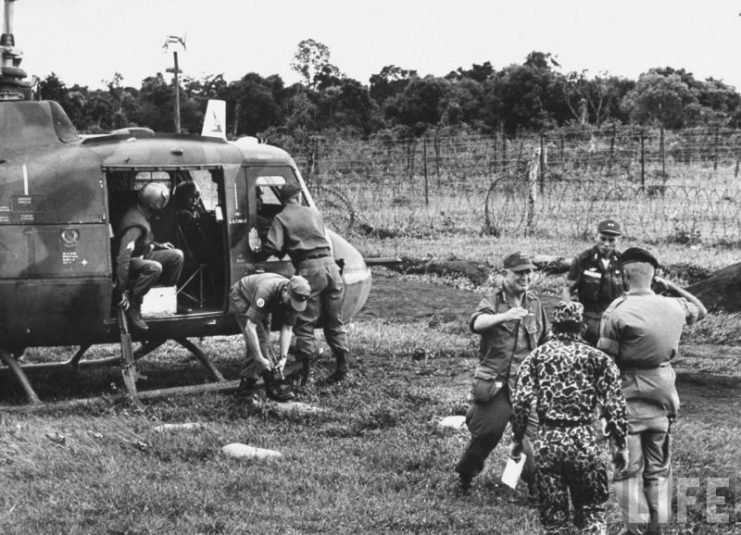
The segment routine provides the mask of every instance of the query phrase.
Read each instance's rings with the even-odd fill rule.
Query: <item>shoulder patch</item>
[[[264,299],[260,298],[258,298],[256,302],[256,306],[260,308],[264,307],[265,306],[265,302]]]

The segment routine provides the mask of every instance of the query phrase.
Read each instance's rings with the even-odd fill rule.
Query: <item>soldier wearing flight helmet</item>
[[[119,295],[119,306],[125,309],[128,318],[133,328],[140,332],[148,332],[148,327],[141,317],[141,305],[143,297],[155,283],[167,286],[176,284],[181,274],[183,263],[183,253],[169,242],[163,243],[156,243],[151,227],[150,220],[153,214],[162,210],[169,200],[169,190],[163,183],[149,182],[139,191],[136,203],[129,207],[114,225],[116,264],[114,287]]]

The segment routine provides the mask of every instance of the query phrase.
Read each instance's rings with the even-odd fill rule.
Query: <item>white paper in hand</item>
[[[507,463],[503,472],[501,480],[506,485],[515,490],[525,463],[526,458],[526,454],[522,453],[519,461],[516,461],[510,457],[508,457]]]

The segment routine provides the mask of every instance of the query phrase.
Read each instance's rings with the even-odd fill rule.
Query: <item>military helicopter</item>
[[[189,338],[237,334],[241,332],[229,312],[228,289],[244,275],[265,271],[290,276],[295,271],[288,258],[263,258],[260,253],[266,226],[281,209],[279,187],[289,183],[300,184],[304,204],[316,205],[293,158],[285,151],[250,138],[226,141],[216,106],[209,109],[203,135],[158,134],[144,128],[126,129],[99,136],[81,137],[58,102],[31,100],[31,92],[12,33],[12,0],[5,0],[4,31],[0,40],[1,65],[0,88],[0,361],[22,386],[29,405],[42,403],[25,373],[29,368],[59,366],[74,369],[81,364],[121,362],[128,397],[138,402],[135,362],[168,340],[175,340],[197,357],[217,384],[226,380],[210,360]],[[195,182],[201,193],[200,206],[208,223],[205,250],[200,251],[180,229],[172,211],[165,210],[153,226],[157,241],[170,241],[185,252],[186,268],[180,281],[169,293],[153,289],[155,317],[146,317],[150,328],[145,337],[132,335],[140,344],[134,352],[125,319],[113,300],[112,220],[137,191],[150,181],[164,184],[171,191],[182,183]],[[360,253],[337,233],[327,230],[336,260],[343,265],[344,292],[343,317],[350,319],[363,307],[371,288],[371,271]],[[80,347],[65,363],[25,365],[18,361],[28,347]],[[121,342],[121,358],[82,360],[86,351],[95,344]]]

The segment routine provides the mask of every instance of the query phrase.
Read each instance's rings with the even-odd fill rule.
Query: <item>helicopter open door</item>
[[[169,242],[182,251],[185,259],[183,271],[175,289],[177,305],[170,315],[185,315],[197,313],[223,313],[226,307],[226,225],[223,211],[224,201],[224,171],[219,166],[169,169],[154,169],[145,167],[129,168],[105,168],[110,218],[113,225],[136,200],[138,191],[148,182],[158,182],[166,185],[171,192],[171,199],[163,211],[152,216],[151,225],[155,241],[160,243]]]

